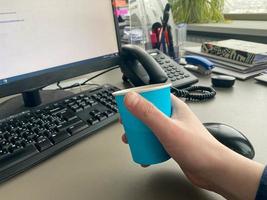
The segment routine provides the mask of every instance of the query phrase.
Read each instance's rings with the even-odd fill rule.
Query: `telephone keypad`
[[[148,50],[148,53],[153,54],[153,58],[158,62],[163,69],[167,75],[169,79],[172,83],[173,87],[178,87],[176,88],[185,87],[191,85],[197,82],[198,80],[197,78],[181,66],[168,56],[164,54],[160,51],[155,49],[151,49],[153,50]]]

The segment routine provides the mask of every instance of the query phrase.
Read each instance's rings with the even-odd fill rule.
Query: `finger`
[[[133,113],[133,114],[147,125],[148,125],[155,135],[163,142],[167,139],[167,140],[171,133],[170,129],[172,128],[172,121],[165,115],[160,111],[151,103],[146,100],[138,94],[134,92],[129,92],[131,93],[127,93],[125,97],[124,102],[129,111]]]
[[[128,142],[127,138],[125,134],[123,134],[121,138],[122,138],[122,141],[126,144],[128,144]]]

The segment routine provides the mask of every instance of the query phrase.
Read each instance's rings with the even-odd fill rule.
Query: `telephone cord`
[[[172,87],[173,91],[173,94],[178,97],[181,97],[186,99],[186,101],[190,101],[195,102],[203,101],[211,99],[215,97],[216,93],[215,89],[211,88],[213,87],[199,86],[190,86],[190,87],[182,89],[178,89],[174,87]]]

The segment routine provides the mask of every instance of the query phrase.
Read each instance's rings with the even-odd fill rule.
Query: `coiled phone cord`
[[[173,91],[173,94],[178,97],[181,97],[186,99],[186,101],[191,101],[195,102],[208,100],[213,98],[216,94],[216,92],[212,87],[200,86],[190,86],[190,87],[182,89],[178,89],[174,87],[171,87]]]

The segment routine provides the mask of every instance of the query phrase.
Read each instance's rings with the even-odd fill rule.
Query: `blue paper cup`
[[[130,112],[126,109],[124,102],[124,97],[126,93],[134,91],[138,93],[155,106],[166,115],[169,116],[171,115],[171,97],[170,88],[171,84],[153,84],[155,85],[150,85],[123,90],[112,93],[115,97],[118,107],[121,118],[127,138],[130,148],[133,160],[139,164],[146,165],[150,165],[160,163],[165,161],[169,159],[170,157],[156,137],[150,129]]]

